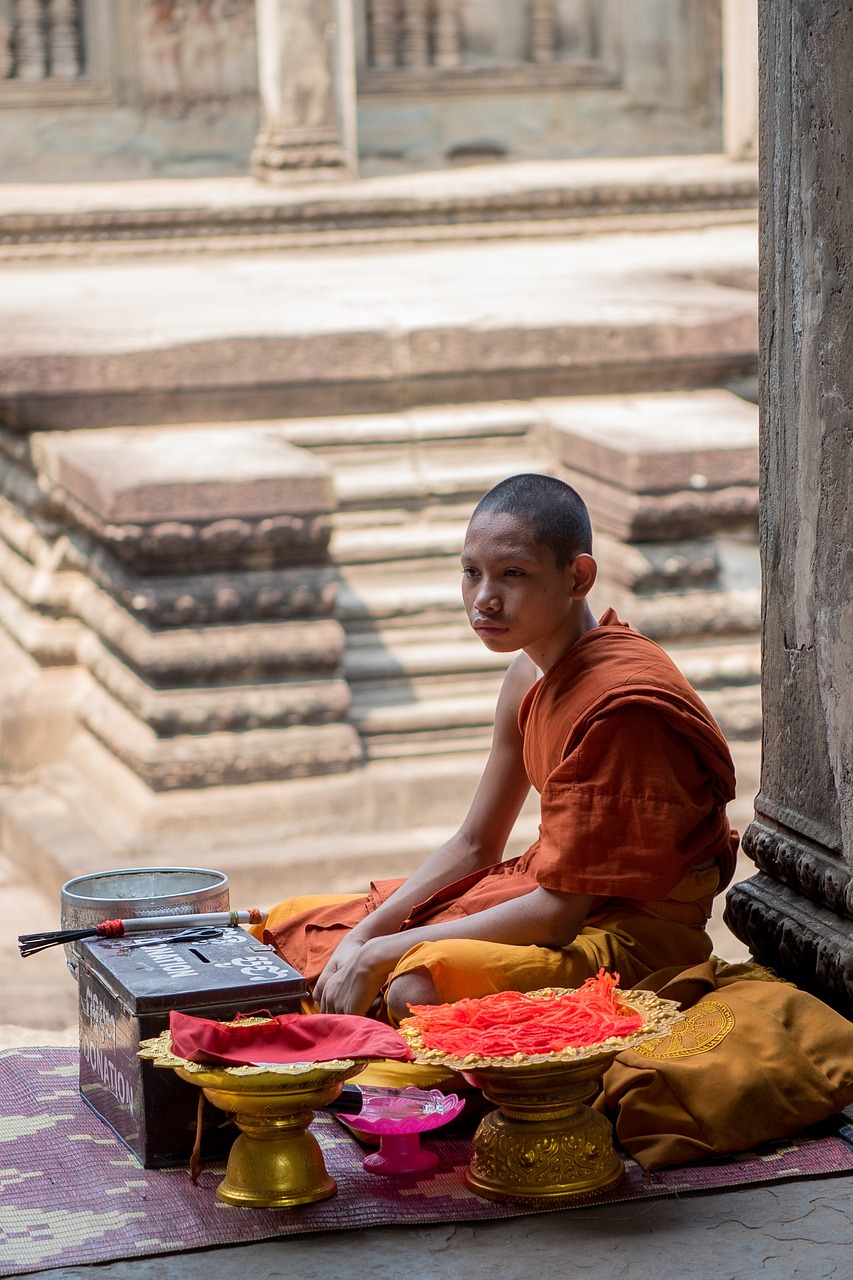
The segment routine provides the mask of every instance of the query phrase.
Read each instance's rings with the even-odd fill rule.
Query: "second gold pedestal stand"
[[[488,1199],[542,1200],[554,1204],[607,1188],[622,1179],[625,1167],[614,1149],[611,1126],[605,1118],[592,1111],[587,1103],[597,1092],[597,1082],[616,1054],[612,1052],[573,1063],[547,1063],[500,1067],[479,1067],[464,1073],[499,1109],[485,1117],[474,1136],[474,1155],[465,1180],[476,1193]]]
[[[241,1131],[230,1150],[225,1178],[216,1191],[218,1201],[246,1207],[288,1207],[324,1200],[336,1192],[336,1184],[327,1171],[319,1144],[309,1128],[317,1109],[334,1100],[340,1092],[343,1081],[363,1069],[364,1062],[343,1061],[338,1063],[315,1064],[297,1074],[286,1075],[269,1071],[256,1074],[237,1074],[233,1068],[209,1068],[203,1071],[174,1068],[180,1077],[202,1088],[209,1102],[231,1115]]]
[[[156,1068],[173,1069],[180,1078],[202,1089],[210,1103],[231,1115],[241,1132],[230,1149],[225,1178],[216,1191],[217,1200],[244,1207],[277,1208],[296,1206],[326,1199],[336,1192],[336,1184],[327,1171],[320,1146],[309,1128],[316,1110],[334,1100],[340,1094],[344,1081],[364,1070],[365,1059],[345,1059],[323,1062],[230,1067],[195,1063],[174,1054],[168,1030],[159,1037],[141,1042],[139,1056],[153,1061]]]

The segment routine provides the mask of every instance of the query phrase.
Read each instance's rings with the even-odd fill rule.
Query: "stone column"
[[[355,60],[352,0],[256,0],[262,125],[251,159],[254,176],[274,183],[350,178],[356,176],[357,160],[355,103]]]
[[[723,148],[726,154],[735,159],[754,157],[757,153],[758,135],[758,0],[723,0]]]
[[[849,345],[853,307],[853,213],[849,185],[853,130],[849,98],[849,69],[853,62],[853,10],[815,0],[769,0],[761,6],[760,56],[762,100],[760,146],[762,217],[761,298],[761,455],[763,596],[763,765],[755,818],[743,841],[760,874],[731,890],[727,907],[728,923],[759,957],[853,1014],[853,503],[853,369]]]

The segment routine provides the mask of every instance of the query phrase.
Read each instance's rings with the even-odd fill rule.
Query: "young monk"
[[[623,624],[610,609],[597,621],[586,600],[596,576],[587,508],[572,487],[546,475],[524,474],[502,481],[481,500],[471,517],[462,552],[462,595],[471,626],[489,650],[516,653],[499,695],[492,748],[470,810],[458,831],[405,881],[375,883],[366,897],[294,899],[272,910],[262,937],[307,978],[320,1011],[405,1017],[410,1004],[438,1003],[508,989],[524,991],[549,986],[576,987],[601,967],[618,972],[624,988],[667,966],[691,967],[708,959],[712,947],[705,929],[713,896],[729,883],[738,843],[725,814],[736,788],[732,759],[714,719],[660,647]],[[540,837],[520,859],[501,861],[506,843],[531,784],[541,795]]]

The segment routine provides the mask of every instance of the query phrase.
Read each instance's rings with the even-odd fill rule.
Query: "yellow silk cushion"
[[[653,975],[644,985],[682,1003],[687,1019],[670,1034],[620,1054],[603,1077],[603,1101],[622,1146],[647,1170],[753,1148],[762,1142],[787,1137],[838,1112],[853,1101],[853,1025],[816,998],[786,983],[722,976],[712,960],[656,988]]]

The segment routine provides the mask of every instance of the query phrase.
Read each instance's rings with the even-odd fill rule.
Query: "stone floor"
[[[824,1280],[850,1277],[853,1240],[853,1176],[818,1180],[810,1179],[739,1191],[553,1213],[529,1218],[474,1225],[448,1224],[416,1228],[385,1228],[300,1237],[160,1258],[126,1261],[99,1266],[96,1272],[86,1267],[60,1268],[39,1273],[42,1280],[133,1280],[240,1280],[249,1272],[254,1280],[390,1280],[524,1280],[590,1276],[600,1280]]]

